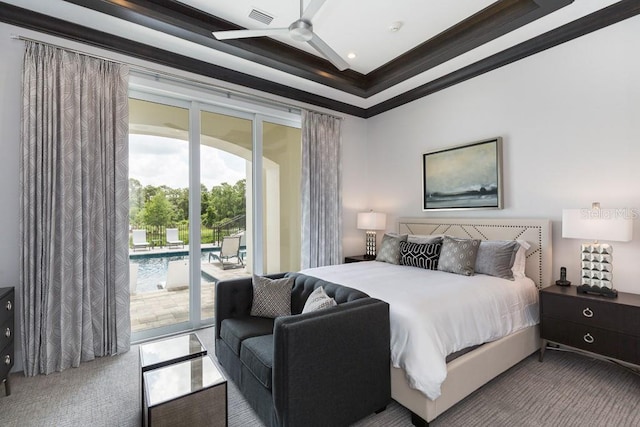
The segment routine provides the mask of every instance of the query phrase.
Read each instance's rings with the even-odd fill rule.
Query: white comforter
[[[373,261],[314,268],[300,271],[305,274],[360,290],[375,298],[388,302],[390,307],[391,343],[391,360],[394,367],[401,368],[406,372],[409,384],[433,400],[440,396],[440,388],[447,375],[445,359],[447,355],[467,347],[492,341],[534,324],[538,323],[538,292],[533,281],[527,278],[511,281],[484,275],[465,276]]]

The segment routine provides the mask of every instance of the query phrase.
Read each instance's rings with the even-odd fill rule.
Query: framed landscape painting
[[[423,211],[440,210],[481,209],[502,209],[503,205],[502,194],[502,137],[490,139],[423,154]]]

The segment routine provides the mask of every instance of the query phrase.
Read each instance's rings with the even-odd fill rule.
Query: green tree
[[[167,199],[163,191],[158,191],[144,206],[142,213],[142,218],[145,225],[162,226],[170,224],[174,219],[174,209],[171,203]]]

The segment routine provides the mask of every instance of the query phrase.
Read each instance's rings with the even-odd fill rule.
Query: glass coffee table
[[[141,370],[143,372],[198,357],[206,355],[207,351],[195,333],[188,334],[146,343],[139,345]]]
[[[144,410],[145,400],[144,374],[146,372],[207,355],[207,351],[195,333],[191,333],[179,336],[141,344],[139,348],[141,372],[141,387],[142,407]],[[143,414],[143,424],[145,418]]]
[[[212,427],[227,427],[227,381],[209,356],[205,355],[182,362],[147,371],[143,375],[143,388],[146,399],[143,403],[143,423],[145,427],[150,427],[187,425],[193,427],[203,426]]]

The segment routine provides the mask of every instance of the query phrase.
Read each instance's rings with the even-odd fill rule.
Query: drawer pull
[[[586,334],[585,334],[583,338],[585,342],[590,344],[594,342],[594,338],[588,333]]]
[[[11,329],[7,327],[5,330],[5,337],[10,338],[11,336]]]
[[[10,355],[6,355],[4,359],[4,363],[7,365],[10,365],[11,363],[11,357]]]
[[[6,309],[9,311],[11,311],[13,306],[11,301],[9,301],[11,300],[7,301],[6,305]]]
[[[588,307],[584,309],[583,312],[582,312],[585,317],[589,318],[593,317],[594,314],[593,311],[589,308]]]

